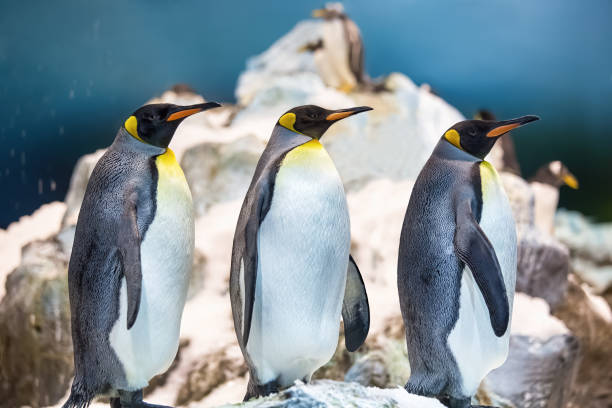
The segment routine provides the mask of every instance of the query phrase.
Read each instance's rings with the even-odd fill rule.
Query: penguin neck
[[[142,142],[138,140],[134,137],[123,127],[121,127],[118,132],[114,142],[112,144],[123,151],[128,151],[140,153],[143,153],[149,156],[156,156],[165,153],[167,149]]]
[[[301,133],[296,132],[277,124],[274,128],[268,143],[269,147],[275,150],[281,148],[287,150],[298,146],[313,140],[310,136],[307,136]]]
[[[441,158],[453,160],[473,162],[483,161],[483,160],[464,151],[451,144],[451,143],[444,138],[441,138],[434,150],[432,154]]]

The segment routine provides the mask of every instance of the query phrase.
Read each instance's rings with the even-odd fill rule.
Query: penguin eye
[[[471,136],[475,136],[477,133],[476,129],[475,128],[471,128],[468,130],[468,134]]]

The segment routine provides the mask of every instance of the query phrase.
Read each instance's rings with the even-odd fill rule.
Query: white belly
[[[506,332],[501,338],[495,335],[491,326],[489,312],[482,294],[470,270],[466,265],[461,281],[459,319],[448,337],[448,343],[457,363],[463,382],[463,389],[466,395],[474,395],[482,379],[492,370],[500,366],[506,359],[508,352],[511,321]],[[484,194],[480,225],[494,247],[503,274],[511,315],[515,288],[517,260],[516,249],[517,245],[514,219],[508,199],[495,172],[488,179],[485,175],[482,179]]]
[[[127,315],[127,293],[125,279],[122,279],[120,298],[120,315],[109,336],[110,343],[122,364],[129,389],[135,390],[145,387],[153,376],[165,372],[172,362],[178,350],[181,317],[186,298],[193,258],[194,238],[194,227],[191,195],[184,177],[169,178],[163,176],[160,171],[156,216],[148,229],[141,245],[142,288],[139,312],[133,327],[128,331],[126,327]]]
[[[350,243],[350,229],[348,212],[342,183],[332,162],[323,147],[311,150],[297,159],[288,155],[278,173],[271,207],[260,227],[258,238],[258,267],[253,315],[247,350],[255,368],[260,384],[278,379],[281,386],[287,386],[299,379],[309,379],[313,372],[331,358],[337,346],[341,309],[345,285]]]
[[[345,85],[354,86],[356,83],[356,79],[351,71],[349,59],[349,45],[346,37],[344,25],[342,21],[338,19],[329,21],[325,21],[323,25],[323,48],[320,52],[324,58],[316,58],[315,62],[327,85],[335,87],[339,87]]]

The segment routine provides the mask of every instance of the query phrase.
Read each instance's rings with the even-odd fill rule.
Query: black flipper
[[[349,254],[349,260],[346,284],[342,309],[342,316],[344,324],[345,340],[346,347],[351,353],[362,345],[366,338],[369,330],[370,320],[369,306],[368,299],[364,283],[359,270],[353,258]]]
[[[142,273],[141,267],[140,248],[141,241],[137,221],[137,204],[138,196],[136,192],[132,192],[128,196],[124,204],[124,211],[122,217],[122,221],[119,230],[118,243],[123,275],[125,276],[127,289],[127,300],[128,304],[127,313],[127,329],[129,330],[135,322],[138,314],[141,295]]]
[[[276,176],[279,167],[286,154],[294,148],[311,140],[310,137],[291,131],[277,124],[271,137],[258,163],[239,215],[233,245],[230,278],[230,294],[235,330],[243,348],[247,345],[250,330],[255,297],[258,257],[257,241],[259,228],[265,217],[271,205]],[[241,294],[241,285],[244,289],[244,295]],[[241,268],[243,272],[241,277]]]
[[[245,252],[243,257],[244,267],[244,287],[245,293],[244,317],[244,330],[242,334],[244,344],[247,345],[250,329],[255,296],[257,271],[257,240],[259,227],[270,207],[272,197],[272,193],[276,172],[269,172],[273,179],[266,178],[255,185],[256,194],[252,203],[251,216],[246,223],[245,240]]]
[[[456,212],[456,227],[454,241],[454,248],[459,258],[468,265],[484,298],[489,311],[492,328],[496,336],[500,337],[506,332],[509,321],[509,304],[501,268],[493,247],[476,220],[472,211],[471,200],[466,198],[458,201]]]

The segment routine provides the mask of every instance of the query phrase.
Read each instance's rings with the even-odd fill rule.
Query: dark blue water
[[[235,83],[247,57],[261,52],[322,3],[318,1],[161,1],[157,0],[105,1],[39,1],[3,2],[0,12],[0,228],[45,202],[64,199],[73,166],[80,155],[109,144],[124,118],[145,101],[176,83],[187,83],[211,100],[232,101]],[[582,188],[578,191],[563,190],[561,205],[612,221],[611,157],[612,123],[612,2],[605,0],[577,1],[543,0],[531,2],[514,0],[498,1],[425,0],[421,1],[345,1],[346,10],[360,26],[365,40],[367,69],[374,76],[398,70],[405,73],[418,83],[429,82],[440,95],[469,116],[479,107],[488,107],[504,118],[532,113],[541,115],[543,120],[518,132],[515,139],[521,164],[528,175],[544,162],[561,158],[579,178]]]

